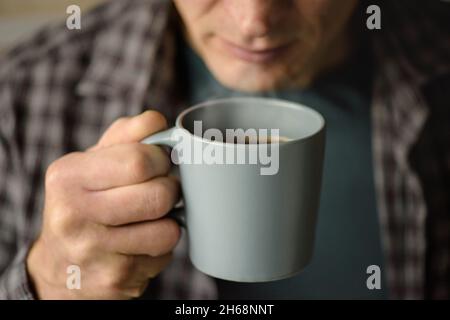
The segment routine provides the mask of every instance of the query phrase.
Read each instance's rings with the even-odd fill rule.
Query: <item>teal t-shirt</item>
[[[314,254],[311,262],[303,272],[292,278],[268,283],[247,284],[218,280],[219,298],[234,299],[378,299],[387,298],[386,287],[382,276],[381,290],[369,290],[366,283],[368,278],[367,267],[371,265],[379,265],[383,276],[383,263],[373,177],[370,106],[372,69],[370,56],[365,54],[366,50],[360,50],[350,63],[319,79],[311,88],[304,90],[291,90],[279,92],[261,92],[258,96],[279,98],[304,104],[320,112],[327,121],[327,139],[321,200],[318,221]],[[227,89],[216,81],[203,62],[188,46],[184,45],[181,58],[187,77],[187,91],[191,105],[210,99],[234,96],[256,96]]]

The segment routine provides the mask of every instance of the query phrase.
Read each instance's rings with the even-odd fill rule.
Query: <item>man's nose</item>
[[[282,2],[285,0],[223,0],[229,12],[236,22],[241,33],[244,37],[251,38],[263,37],[268,35],[274,22],[275,16],[277,13],[276,2]]]

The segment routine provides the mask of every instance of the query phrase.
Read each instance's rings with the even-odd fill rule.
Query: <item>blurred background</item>
[[[106,0],[0,0],[0,53],[11,47],[16,43],[30,36],[40,27],[48,23],[53,23],[63,21],[67,18],[66,10],[69,5],[79,5],[84,11]]]

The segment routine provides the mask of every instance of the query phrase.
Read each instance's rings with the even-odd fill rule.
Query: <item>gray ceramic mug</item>
[[[317,215],[319,205],[325,142],[325,120],[319,113],[305,106],[280,100],[261,98],[231,98],[206,102],[187,109],[178,116],[175,127],[144,139],[141,143],[165,145],[173,148],[174,162],[178,163],[185,206],[185,224],[188,234],[190,259],[197,269],[216,278],[242,282],[261,282],[283,279],[299,273],[309,262],[313,252]],[[250,152],[270,149],[272,144],[244,144],[213,141],[202,135],[214,127],[223,132],[227,129],[279,129],[279,136],[290,138],[288,142],[279,143],[272,153],[278,153],[278,171],[273,174],[261,174],[268,163],[249,163]],[[206,155],[215,155],[226,154],[224,163],[206,161]],[[247,161],[238,163],[237,156],[238,152],[248,152]],[[196,132],[195,121],[202,121],[202,132]],[[193,159],[196,155],[204,155],[205,159],[187,161],[189,155]],[[234,152],[234,162],[225,160]]]

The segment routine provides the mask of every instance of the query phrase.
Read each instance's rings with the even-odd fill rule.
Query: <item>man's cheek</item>
[[[191,20],[195,21],[201,19],[210,14],[218,8],[221,0],[175,0],[176,7],[183,16],[187,17]]]

